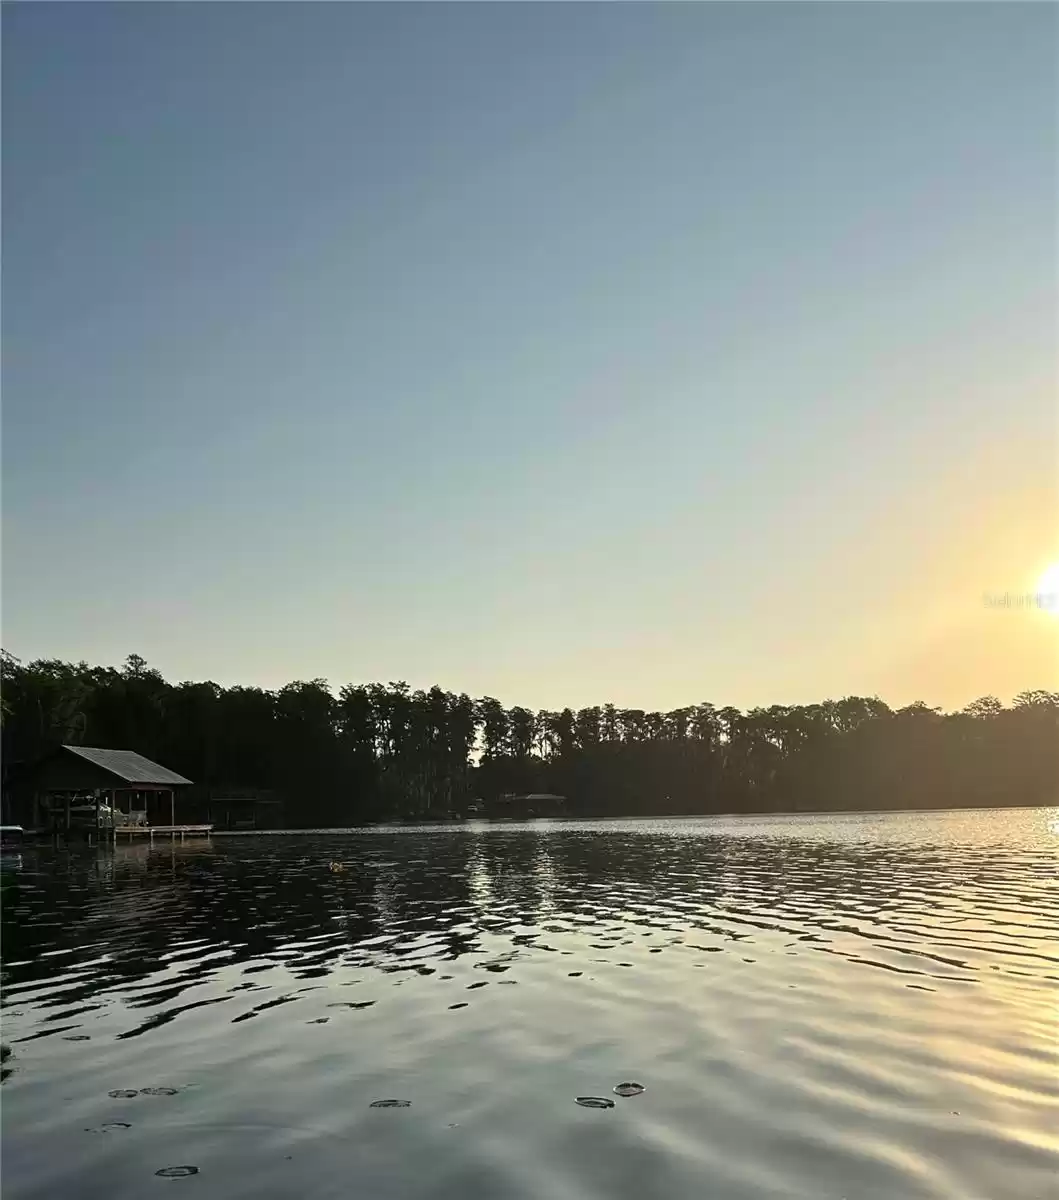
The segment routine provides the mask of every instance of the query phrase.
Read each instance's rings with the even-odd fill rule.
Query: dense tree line
[[[613,815],[978,806],[1059,803],[1059,692],[1024,691],[1009,708],[990,696],[959,712],[943,713],[920,702],[895,710],[876,698],[850,697],[813,704],[740,710],[705,703],[659,712],[603,706],[539,712],[433,688],[412,691],[406,683],[346,685],[335,694],[324,679],[292,682],[277,690],[189,682],[170,684],[135,654],[119,669],[43,659],[26,664],[5,653],[2,661],[3,751],[5,776],[64,743],[133,749],[186,775],[202,789],[265,788],[284,798],[289,825],[330,825],[396,817],[430,819],[464,814],[479,796],[489,804],[503,794],[548,792],[564,795],[572,815]]]

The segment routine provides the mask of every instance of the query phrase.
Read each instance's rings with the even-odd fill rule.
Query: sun
[[[1059,562],[1054,562],[1043,571],[1038,580],[1036,587],[1036,597],[1038,606],[1044,611],[1055,617],[1059,617]]]

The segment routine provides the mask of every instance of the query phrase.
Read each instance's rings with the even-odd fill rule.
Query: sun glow
[[[1036,588],[1037,602],[1040,608],[1052,616],[1059,617],[1059,561],[1049,565],[1041,574],[1037,582]]]

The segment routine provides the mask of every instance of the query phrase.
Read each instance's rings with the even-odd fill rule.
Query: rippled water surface
[[[3,1040],[12,1047],[2,1091],[4,1200],[72,1196],[121,1200],[166,1190],[201,1198],[594,1198],[874,1200],[1059,1197],[1059,880],[1059,809],[991,812],[477,826],[320,836],[230,838],[207,843],[74,852],[29,848],[3,878]],[[621,1083],[641,1083],[642,1094],[615,1094]],[[578,1105],[576,1098],[613,1099],[613,1106]]]

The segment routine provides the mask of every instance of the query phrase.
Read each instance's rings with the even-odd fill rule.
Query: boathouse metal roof
[[[173,786],[190,785],[192,781],[165,767],[133,751],[66,745],[63,749],[88,761],[130,784],[161,785]]]

